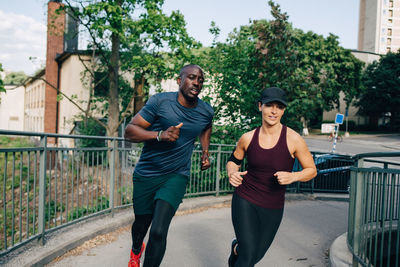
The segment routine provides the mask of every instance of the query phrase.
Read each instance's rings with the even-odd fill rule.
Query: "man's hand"
[[[175,126],[170,126],[167,130],[163,131],[160,137],[161,137],[161,141],[165,141],[172,142],[176,141],[179,137],[180,131],[180,129],[183,125],[183,123],[181,123]]]
[[[210,167],[209,152],[207,151],[203,151],[201,161],[202,165],[201,163],[201,169],[202,171],[208,169]]]
[[[229,175],[229,181],[232,186],[237,187],[242,184],[243,177],[242,176],[247,174],[247,171],[243,171],[245,172],[234,172]]]

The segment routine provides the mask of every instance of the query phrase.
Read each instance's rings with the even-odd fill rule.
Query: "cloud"
[[[9,71],[23,71],[28,74],[32,74],[38,66],[37,63],[32,63],[29,59],[29,57],[35,57],[41,59],[45,59],[46,43],[46,26],[42,23],[30,17],[21,14],[9,13],[0,10],[0,61],[3,65],[3,68]]]

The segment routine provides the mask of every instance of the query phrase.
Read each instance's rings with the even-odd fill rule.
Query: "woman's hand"
[[[229,175],[229,181],[232,186],[237,187],[242,184],[243,177],[242,176],[247,174],[247,171],[243,171],[245,172],[234,172],[230,174]]]
[[[295,176],[294,173],[291,172],[279,171],[274,174],[274,175],[277,179],[278,183],[281,185],[285,185],[292,184],[292,183],[297,181]]]

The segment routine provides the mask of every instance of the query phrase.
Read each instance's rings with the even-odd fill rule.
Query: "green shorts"
[[[166,201],[172,205],[175,211],[177,210],[184,196],[188,182],[188,177],[180,174],[171,174],[152,177],[143,177],[133,174],[133,206],[135,214],[141,215],[146,214],[153,214],[154,206],[156,200],[159,199]]]

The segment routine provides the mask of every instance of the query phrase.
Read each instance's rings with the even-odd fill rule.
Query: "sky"
[[[46,24],[47,0],[0,0],[0,62],[6,71],[23,71],[30,76],[44,64],[46,44]],[[211,45],[213,37],[208,31],[213,20],[221,30],[219,41],[223,42],[234,28],[238,28],[242,25],[249,25],[249,20],[263,19],[272,20],[267,0],[203,0],[199,1],[177,0],[165,0],[163,8],[164,12],[169,15],[174,10],[179,10],[184,15],[187,26],[188,33],[205,46]],[[340,44],[345,48],[356,49],[357,43],[359,8],[359,0],[275,0],[281,7],[281,11],[286,12],[293,26],[306,32],[311,31],[326,37],[331,33],[338,36]]]

